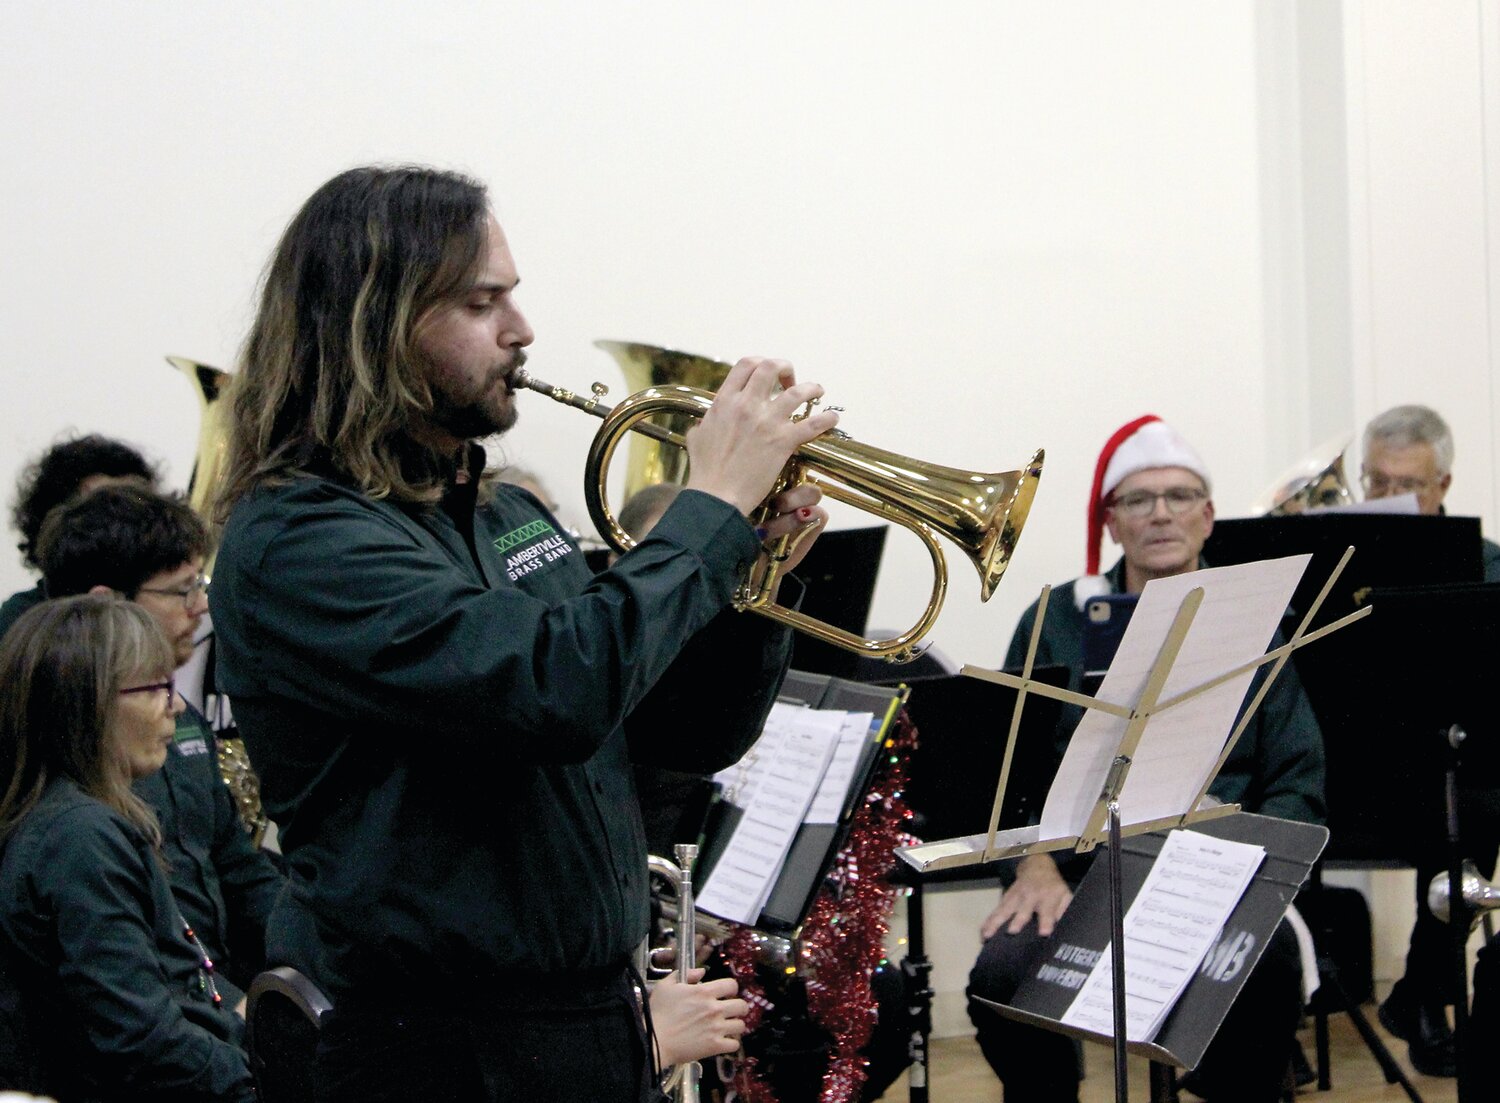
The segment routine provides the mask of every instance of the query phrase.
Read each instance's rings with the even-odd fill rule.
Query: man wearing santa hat
[[[1200,457],[1177,432],[1152,414],[1129,422],[1109,438],[1099,458],[1089,501],[1087,575],[1056,588],[1050,600],[1035,662],[1072,668],[1071,689],[1079,689],[1083,680],[1086,624],[1083,608],[1088,599],[1107,593],[1138,593],[1149,580],[1197,570],[1214,518],[1210,476]],[[1294,936],[1282,923],[1187,1086],[1210,1100],[1275,1101],[1281,1096],[1302,1008],[1301,970]],[[1264,815],[1316,823],[1325,815],[1323,741],[1305,694],[1290,665],[1277,678],[1209,791],[1218,799]],[[1093,856],[1036,854],[1004,865],[1002,900],[980,927],[985,943],[970,978],[970,994],[1006,1003],[1065,909]],[[986,1058],[1004,1083],[1006,1103],[1076,1101],[1081,1067],[1076,1044],[1067,1037],[1016,1023],[971,1000],[970,1013]],[[1035,603],[1023,615],[1011,643],[1008,665],[1022,665],[1038,610]],[[1123,556],[1106,574],[1098,575],[1100,540],[1105,528],[1122,549]],[[1082,709],[1064,705],[1057,733],[1064,745],[1082,717]],[[1263,667],[1246,700],[1252,699],[1265,673]]]

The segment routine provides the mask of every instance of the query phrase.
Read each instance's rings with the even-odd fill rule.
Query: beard
[[[479,388],[457,394],[449,381],[440,379],[432,386],[433,407],[430,416],[432,423],[454,437],[467,440],[481,439],[506,432],[516,424],[518,412],[509,380],[525,361],[524,351],[518,351],[510,364],[492,369]]]

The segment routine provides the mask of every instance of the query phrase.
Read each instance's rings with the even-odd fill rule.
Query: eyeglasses
[[[1169,514],[1178,515],[1186,513],[1208,497],[1207,492],[1199,488],[1185,487],[1174,487],[1162,492],[1134,491],[1113,499],[1109,507],[1133,519],[1141,519],[1154,514],[1157,500],[1165,501]]]
[[[1408,477],[1390,478],[1382,474],[1365,472],[1361,476],[1361,484],[1367,496],[1375,498],[1419,493],[1441,482],[1441,476],[1425,479]]]
[[[191,609],[200,594],[206,597],[210,584],[210,579],[200,572],[184,589],[173,588],[139,587],[136,593],[151,593],[171,597],[177,597],[181,599],[185,609]]]
[[[175,692],[175,678],[169,677],[166,681],[132,687],[124,688],[118,692],[122,695],[127,695],[151,693],[166,691],[167,701],[169,705]]]

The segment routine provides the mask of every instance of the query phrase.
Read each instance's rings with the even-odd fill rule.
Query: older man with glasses
[[[219,772],[216,739],[204,714],[180,699],[172,682],[134,687],[129,692],[156,692],[177,723],[164,768],[135,782],[136,793],[158,814],[174,900],[217,966],[218,984],[227,1005],[243,1011],[244,988],[264,964],[265,923],[285,881],[271,857],[253,845]],[[179,671],[193,656],[199,627],[208,609],[208,581],[202,572],[209,541],[203,521],[183,502],[137,486],[117,485],[102,487],[53,511],[40,530],[37,555],[49,598],[90,592],[117,593],[146,609],[171,645]]]
[[[1087,575],[1056,588],[1042,628],[1036,662],[1071,667],[1070,689],[1081,689],[1085,672],[1086,601],[1106,593],[1137,594],[1150,580],[1197,570],[1214,518],[1210,477],[1201,459],[1180,435],[1152,414],[1125,425],[1109,438],[1098,460],[1089,501]],[[1293,1055],[1295,1032],[1302,1008],[1301,973],[1294,936],[1281,924],[1188,1085],[1209,1100],[1279,1100]],[[1239,803],[1249,812],[1306,822],[1321,822],[1324,812],[1322,736],[1300,684],[1289,666],[1274,683],[1209,791],[1221,801]],[[970,978],[970,994],[1007,1003],[1066,909],[1093,856],[1037,854],[1002,864],[1002,899],[980,927],[985,942]],[[1005,1019],[973,1000],[969,1008],[984,1055],[1004,1083],[1006,1103],[1075,1102],[1081,1071],[1078,1050],[1070,1039]],[[1010,647],[1009,666],[1023,662],[1038,609],[1034,603],[1021,618]],[[1101,537],[1106,528],[1124,555],[1105,575],[1098,575]],[[1064,706],[1056,736],[1065,745],[1082,717],[1082,709]],[[1259,688],[1262,670],[1246,700]]]
[[[1451,485],[1455,449],[1451,428],[1437,412],[1424,405],[1404,405],[1391,408],[1371,420],[1364,431],[1361,482],[1367,501],[1415,494],[1419,514],[1436,515],[1446,512],[1443,502]],[[1483,576],[1485,582],[1500,582],[1500,544],[1483,539]]]

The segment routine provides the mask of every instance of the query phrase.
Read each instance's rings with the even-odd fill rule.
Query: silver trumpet
[[[1471,931],[1485,912],[1500,909],[1500,888],[1483,878],[1474,863],[1466,858],[1462,864],[1461,881],[1462,905],[1471,912]],[[1434,877],[1429,884],[1427,895],[1428,908],[1435,917],[1445,923],[1450,922],[1450,874],[1445,871]]]
[[[648,872],[657,875],[672,886],[675,899],[675,969],[679,983],[688,983],[695,961],[697,931],[692,872],[698,853],[696,844],[676,844],[674,848],[676,863],[656,855],[648,855]],[[697,1062],[688,1062],[673,1067],[663,1083],[663,1091],[679,1103],[700,1103],[699,1084],[701,1069]],[[649,978],[654,951],[649,936],[637,952],[640,976]]]

